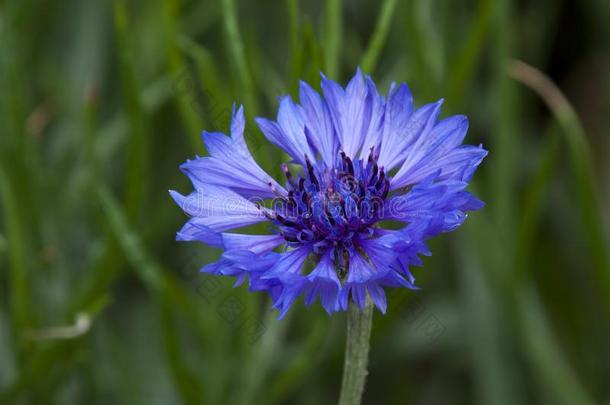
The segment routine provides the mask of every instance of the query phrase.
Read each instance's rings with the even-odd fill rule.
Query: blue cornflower
[[[288,96],[281,98],[276,122],[259,117],[256,121],[267,139],[287,153],[293,160],[281,166],[287,180],[282,185],[267,174],[254,160],[245,143],[243,107],[233,109],[230,136],[215,132],[202,132],[209,156],[187,161],[180,167],[193,183],[195,191],[186,197],[170,190],[173,198],[191,218],[177,234],[177,240],[198,241],[223,250],[220,260],[201,269],[207,273],[237,277],[236,286],[248,279],[250,291],[267,291],[282,316],[302,293],[308,306],[318,298],[328,313],[347,309],[350,299],[362,308],[368,295],[382,313],[387,309],[384,287],[416,288],[410,266],[422,264],[418,254],[429,255],[425,240],[440,233],[456,229],[466,219],[466,212],[481,208],[484,204],[465,190],[474,172],[487,153],[481,146],[462,145],[468,126],[467,117],[458,115],[438,121],[442,100],[414,110],[412,96],[406,84],[392,85],[386,98],[379,94],[373,81],[358,70],[345,89],[322,75],[322,96],[305,82],[300,82],[299,105]],[[261,222],[270,222],[272,230],[267,236],[227,232]],[[383,229],[388,222],[393,229]]]

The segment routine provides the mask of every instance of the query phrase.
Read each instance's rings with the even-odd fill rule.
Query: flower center
[[[384,203],[389,191],[389,182],[383,167],[378,167],[376,155],[371,151],[368,160],[360,159],[354,161],[342,152],[338,154],[334,167],[328,168],[323,165],[313,166],[306,156],[306,170],[296,178],[292,176],[285,164],[281,166],[287,178],[288,196],[275,200],[273,208],[274,214],[271,219],[278,228],[280,233],[288,243],[293,245],[312,244],[314,253],[321,253],[329,246],[337,247],[336,251],[346,251],[351,248],[355,237],[370,237],[373,233],[373,225],[382,218]]]

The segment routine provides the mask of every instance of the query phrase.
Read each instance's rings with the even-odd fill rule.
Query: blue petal
[[[268,198],[272,198],[280,194],[284,195],[286,192],[283,187],[278,184],[269,175],[260,175],[263,177],[257,177],[255,168],[247,164],[245,160],[243,162],[243,167],[238,170],[230,161],[209,157],[204,157],[189,161],[180,166],[180,167],[190,178],[195,188],[204,188],[208,185],[222,186],[227,187],[245,197]]]
[[[282,286],[281,294],[274,300],[274,308],[278,309],[280,313],[278,319],[283,319],[287,313],[293,303],[303,291],[306,284],[305,280],[301,279],[293,281],[289,283],[284,282]]]
[[[448,180],[433,183],[427,180],[413,187],[409,193],[391,198],[384,208],[384,219],[398,220],[404,222],[430,221],[431,226],[437,227],[436,233],[449,231],[460,225],[465,218],[465,212],[482,208],[483,203],[465,190],[467,182]]]
[[[411,246],[412,251],[408,251],[401,245],[402,249],[396,247],[395,245],[400,243],[404,244],[409,235],[395,231],[381,238],[364,240],[359,242],[360,247],[366,254],[370,262],[375,268],[375,273],[369,281],[368,285],[375,284],[393,286],[412,287],[412,282],[405,280],[401,274],[396,273],[396,268],[394,265],[401,256],[408,260],[417,259],[417,254],[421,252],[421,244]],[[407,272],[407,276],[413,277]]]
[[[268,235],[251,235],[228,233],[223,233],[221,236],[221,240],[223,245],[226,250],[247,250],[257,254],[265,253],[270,251],[285,242],[284,238],[280,234]]]
[[[409,172],[404,172],[398,178],[398,173],[392,184],[395,189],[419,182],[436,171],[440,171],[439,179],[452,179],[462,181],[469,181],[473,174],[488,152],[481,147],[477,147],[469,145],[465,145],[454,149],[443,156],[436,158],[432,158],[431,161],[420,165]]]
[[[181,230],[177,232],[176,239],[178,241],[198,241],[216,248],[221,248],[223,247],[221,235],[217,232],[206,226],[201,224],[197,224],[196,220],[192,219],[185,223]]]
[[[392,189],[394,189],[417,183],[438,169],[440,169],[442,174],[443,165],[438,165],[439,161],[456,149],[462,142],[466,134],[468,127],[468,119],[464,116],[453,116],[443,120],[437,124],[427,133],[421,135],[412,146],[407,149],[405,160],[400,169],[392,179],[391,184]],[[455,167],[448,167],[449,172]]]
[[[385,294],[383,288],[377,284],[372,283],[368,285],[367,289],[370,297],[373,302],[378,309],[385,315],[387,308],[387,303]]]
[[[311,252],[312,248],[308,244],[282,254],[280,254],[279,259],[262,277],[264,279],[277,279],[281,280],[294,278],[294,277],[299,275],[303,264]]]
[[[284,316],[291,305],[301,292],[306,285],[306,279],[301,273],[302,266],[312,250],[311,246],[306,245],[279,255],[279,258],[271,268],[259,277],[264,282],[277,283],[281,288],[280,294],[274,298],[274,307],[279,309],[280,313],[280,319]]]
[[[263,255],[258,255],[250,251],[244,250],[234,250],[229,252],[225,252],[218,261],[205,266],[201,271],[211,274],[237,277],[236,283],[242,283],[249,275],[251,288],[253,284],[260,283],[260,274],[267,270],[275,264],[279,258],[279,254],[273,252]]]
[[[366,302],[366,286],[363,284],[355,284],[350,286],[352,295],[352,299],[362,310],[365,306]]]
[[[438,117],[443,100],[438,101],[424,106],[409,114],[407,118],[404,114],[400,114],[401,102],[408,113],[409,109],[409,102],[408,89],[404,88],[401,90],[399,89],[395,94],[395,101],[391,108],[386,105],[386,116],[384,120],[383,136],[381,148],[382,153],[379,159],[379,164],[384,166],[388,170],[393,168],[408,157],[418,140],[425,136],[434,125]]]
[[[334,312],[338,309],[337,297],[341,289],[341,283],[337,277],[334,264],[331,255],[330,249],[321,259],[317,266],[307,277],[309,284],[306,302],[307,305],[311,305],[319,294],[323,308],[330,314]]]
[[[321,86],[325,100],[329,108],[337,136],[340,142],[340,149],[344,151],[349,157],[356,157],[361,148],[368,130],[371,121],[372,107],[372,100],[367,97],[368,90],[363,77],[362,73],[359,68],[355,75],[348,84],[345,91],[336,83],[323,77]]]
[[[339,296],[339,306],[344,310],[346,310],[348,306],[348,298],[351,292],[352,299],[360,308],[364,308],[366,300],[366,285],[374,276],[374,268],[361,257],[359,253],[352,249],[350,252],[350,260],[347,280]]]
[[[393,249],[393,241],[386,243],[387,238],[377,238],[375,239],[365,239],[358,241],[359,246],[364,250],[371,261],[379,273],[384,269],[389,268],[389,264],[393,262],[396,256],[396,253]]]
[[[232,108],[231,134],[231,137],[237,146],[244,152],[248,152],[248,150],[244,137],[245,119],[244,115],[243,106],[239,106],[236,112],[236,105],[234,104]]]
[[[223,231],[249,225],[267,220],[267,216],[263,215],[264,208],[259,208],[252,202],[244,198],[238,194],[228,189],[216,186],[208,185],[205,189],[197,190],[188,196],[184,196],[174,191],[170,190],[171,196],[182,209],[189,215],[195,217],[190,221],[197,226],[205,226],[216,232]]]
[[[261,255],[248,250],[231,250],[223,253],[222,258],[228,261],[233,267],[237,267],[250,273],[263,273],[271,268],[279,260],[281,256],[279,253],[271,252]]]
[[[381,145],[379,155],[379,164],[389,169],[393,168],[397,163],[401,152],[405,149],[408,135],[405,131],[409,126],[409,120],[413,112],[413,97],[407,85],[403,82],[395,91],[393,85],[390,90],[387,102],[385,106]]]
[[[328,167],[332,167],[335,160],[338,147],[333,125],[326,105],[318,93],[306,83],[302,81],[300,83],[300,102],[302,106],[305,118],[306,134],[309,140],[319,153],[322,159]]]
[[[221,133],[215,132],[203,132],[202,137],[210,156],[189,161],[181,165],[181,169],[187,174],[196,188],[201,188],[208,184],[228,187],[247,197],[274,197],[279,193],[285,195],[286,191],[256,163],[248,149],[243,136],[244,121],[243,108],[240,107],[236,112],[234,108],[231,126],[231,138]]]
[[[360,159],[367,159],[372,147],[375,153],[379,153],[379,148],[382,142],[382,129],[384,120],[385,102],[384,98],[378,94],[375,84],[369,76],[367,76],[366,81],[368,92],[368,101],[371,105],[371,114],[370,123],[367,131],[364,136],[363,146],[360,155]]]
[[[301,107],[294,104],[289,96],[281,98],[277,119],[277,123],[263,118],[257,118],[256,121],[264,135],[273,143],[284,150],[287,153],[297,162],[305,167],[305,156],[309,156],[312,160],[316,157],[309,145],[305,133],[303,112]]]

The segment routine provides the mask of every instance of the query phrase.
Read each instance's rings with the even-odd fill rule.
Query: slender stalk
[[[367,373],[368,354],[370,345],[370,340],[373,312],[373,303],[368,299],[365,308],[361,309],[355,305],[350,306],[348,313],[347,335],[344,367],[343,374],[341,391],[339,401],[339,405],[359,405],[361,401]]]

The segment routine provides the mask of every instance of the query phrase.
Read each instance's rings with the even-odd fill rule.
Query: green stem
[[[368,356],[373,313],[373,304],[368,298],[364,310],[355,305],[350,306],[348,314],[347,335],[344,368],[342,382],[342,386],[339,401],[339,405],[360,405],[367,372]]]

